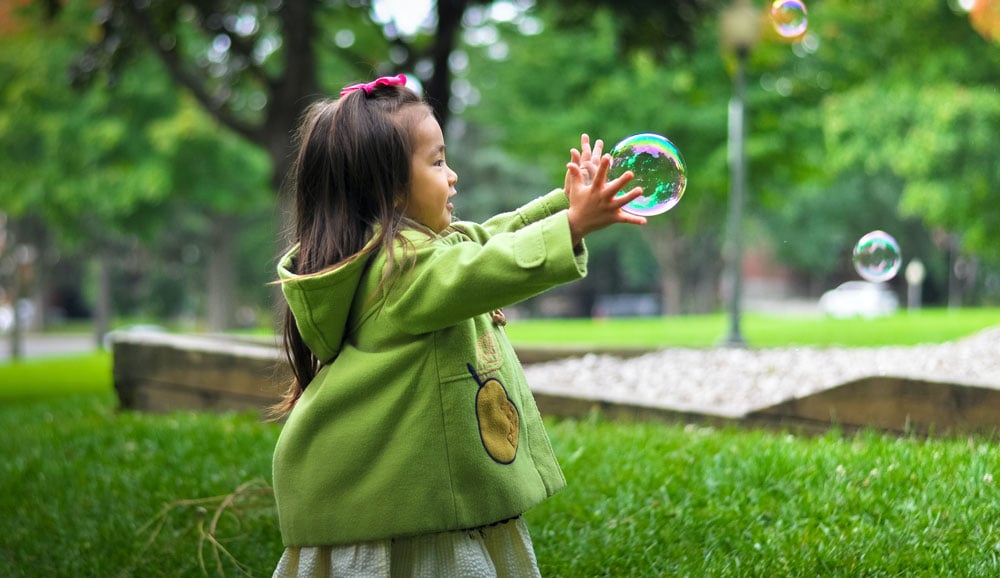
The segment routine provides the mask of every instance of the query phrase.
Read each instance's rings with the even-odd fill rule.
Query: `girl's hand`
[[[632,172],[628,171],[612,181],[607,181],[607,173],[611,163],[611,156],[606,154],[594,161],[593,151],[586,152],[590,148],[585,146],[585,153],[576,158],[571,154],[571,162],[567,163],[566,185],[565,189],[570,205],[568,216],[573,246],[578,245],[586,235],[616,223],[626,223],[638,225],[646,224],[646,218],[625,212],[622,207],[642,194],[642,187],[635,187],[619,197],[617,196],[634,176]],[[585,154],[589,160],[584,161]]]
[[[581,150],[571,149],[571,162],[581,167],[584,173],[585,185],[590,185],[596,175],[599,159],[601,158],[603,149],[603,141],[599,138],[595,143],[592,150],[588,134],[581,134]],[[568,190],[568,182],[569,176],[567,173],[567,182],[564,187],[564,191]]]

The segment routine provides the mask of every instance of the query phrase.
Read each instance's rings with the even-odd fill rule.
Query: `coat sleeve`
[[[586,275],[587,254],[585,249],[574,251],[569,228],[567,212],[563,210],[533,223],[491,236],[483,243],[459,233],[419,244],[414,249],[414,260],[388,290],[382,311],[403,333],[418,334],[439,330],[480,314],[527,299],[557,285],[579,279]]]
[[[549,193],[532,201],[513,211],[499,214],[489,219],[481,225],[474,225],[466,223],[459,224],[460,229],[475,240],[482,243],[489,236],[505,232],[511,232],[567,209],[569,205],[568,199],[562,189],[555,189]]]

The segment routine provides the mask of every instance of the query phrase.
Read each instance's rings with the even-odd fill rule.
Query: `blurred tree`
[[[321,95],[334,95],[346,83],[403,70],[423,83],[424,94],[446,128],[451,110],[451,59],[466,8],[490,3],[485,0],[440,0],[418,27],[404,27],[376,1],[328,2],[274,2],[267,0],[233,2],[189,1],[134,2],[130,0],[107,0],[99,4],[94,16],[101,29],[95,41],[79,56],[71,72],[76,83],[90,84],[97,73],[106,72],[112,83],[143,54],[155,54],[175,84],[188,92],[214,120],[268,155],[271,189],[279,193],[278,220],[287,220],[292,213],[280,188],[292,157],[293,129],[305,106]],[[228,288],[233,282],[210,265],[212,287]],[[211,315],[227,302],[224,290],[208,300]],[[227,238],[226,219],[216,219],[215,239]],[[222,262],[229,262],[227,245],[212,243]],[[211,320],[213,326],[225,323],[230,311],[224,310]],[[287,222],[281,225],[282,238],[288,234]]]
[[[0,182],[0,196],[5,210],[17,218],[39,217],[52,229],[61,245],[94,257],[104,271],[113,251],[134,231],[152,230],[151,223],[156,220],[156,206],[163,197],[163,167],[148,156],[149,142],[137,125],[171,112],[171,104],[165,93],[140,92],[125,105],[106,89],[74,94],[66,82],[66,69],[88,29],[79,11],[65,10],[65,26],[60,26],[47,9],[39,13],[37,6],[27,5],[19,12],[18,27],[0,36],[0,79],[0,170],[5,176]],[[107,296],[110,290],[105,283],[96,306],[99,317],[96,330],[99,337],[107,327]],[[47,252],[38,257],[43,265],[48,262]]]
[[[926,226],[925,237],[937,236],[939,253],[951,253],[951,241],[958,239],[962,251],[993,263],[1000,263],[1000,155],[995,136],[1000,133],[1000,81],[995,73],[1000,67],[1000,50],[979,35],[970,23],[968,14],[956,3],[916,0],[903,11],[888,5],[867,4],[862,8],[843,0],[830,0],[822,6],[834,24],[821,29],[829,46],[820,59],[836,79],[837,93],[824,99],[822,110],[830,171],[843,174],[877,175],[889,174],[898,180],[898,210],[905,216],[920,219]],[[952,263],[945,269],[948,277],[957,274]],[[883,66],[885,55],[892,55],[892,66]],[[959,286],[953,278],[948,284],[954,292]],[[951,295],[948,302],[958,302],[958,295]],[[934,42],[923,42],[921,38],[935,38]]]
[[[20,12],[22,27],[0,37],[4,48],[0,63],[6,82],[0,84],[0,168],[7,176],[0,185],[0,197],[6,210],[20,216],[38,214],[56,234],[62,251],[93,257],[97,263],[93,277],[99,288],[92,292],[98,339],[108,329],[113,259],[133,245],[133,237],[148,243],[159,238],[164,229],[180,222],[179,213],[194,210],[215,215],[199,243],[208,257],[209,267],[204,268],[211,301],[217,305],[209,325],[214,329],[227,329],[235,300],[230,281],[234,275],[233,246],[239,230],[215,239],[208,238],[226,224],[267,202],[268,163],[264,156],[235,136],[219,131],[200,109],[177,95],[152,59],[140,58],[112,84],[99,83],[87,90],[72,90],[65,71],[93,33],[88,3],[69,3],[53,14]]]
[[[616,44],[621,47],[622,56],[637,50],[652,52],[658,60],[668,60],[672,49],[681,46],[691,49],[697,45],[697,30],[723,6],[732,0],[677,0],[670,2],[659,0],[633,0],[626,2],[615,0],[559,0],[559,10],[553,13],[556,26],[571,28],[589,25],[593,13],[598,10],[609,10],[613,12],[618,23]]]
[[[664,298],[663,310],[669,314],[715,308],[715,292],[706,290],[700,276],[716,277],[718,269],[705,265],[717,262],[726,191],[726,102],[729,86],[715,42],[714,30],[699,27],[693,49],[687,51],[679,44],[662,54],[648,43],[623,52],[620,40],[626,24],[606,9],[591,10],[587,21],[566,21],[556,8],[542,6],[536,13],[546,27],[563,27],[525,36],[512,26],[499,30],[510,50],[497,59],[487,44],[469,68],[468,80],[482,91],[479,103],[468,111],[468,117],[493,129],[504,148],[523,161],[529,159],[549,172],[550,182],[561,183],[569,148],[578,146],[581,131],[606,141],[606,152],[621,138],[641,131],[664,134],[678,146],[688,165],[689,185],[682,202],[668,214],[651,218],[641,232],[652,253],[637,238],[610,231],[593,236],[591,244],[597,263],[633,263],[636,255],[652,255],[656,262],[601,275],[577,288],[601,293],[610,289],[603,281],[620,273],[625,276],[617,291],[640,280],[654,268],[661,272],[657,284]]]
[[[93,70],[109,69],[114,75],[144,45],[160,58],[176,83],[186,88],[220,123],[267,151],[272,163],[272,188],[279,189],[290,159],[290,128],[314,94],[335,91],[348,79],[370,77],[371,71],[412,70],[425,82],[425,94],[446,127],[452,100],[451,70],[460,27],[468,6],[491,5],[491,1],[443,0],[434,3],[434,18],[414,32],[403,30],[396,21],[380,16],[379,2],[302,3],[173,1],[140,4],[126,0],[108,0],[96,12],[103,34],[79,60],[75,77],[85,82]],[[685,2],[669,9],[657,8],[660,20],[679,41],[690,41],[687,24],[703,7],[701,2]],[[524,9],[509,2],[497,2],[500,15]],[[642,21],[641,10],[630,12],[634,22]],[[567,6],[564,14],[572,20],[575,9]]]
[[[888,171],[904,180],[900,202],[905,213],[921,217],[928,224],[952,231],[961,231],[964,248],[994,258],[1000,257],[1000,153],[995,144],[1000,130],[1000,96],[994,88],[940,84],[932,86],[898,85],[888,89],[876,85],[855,89],[827,103],[827,133],[835,166],[871,174],[876,171]]]
[[[88,82],[95,71],[109,70],[113,79],[138,54],[150,51],[159,58],[175,83],[188,91],[205,110],[221,124],[265,151],[272,164],[271,186],[277,192],[290,164],[292,130],[304,108],[320,95],[334,95],[345,84],[377,74],[413,70],[424,84],[424,92],[444,126],[447,122],[451,97],[449,61],[466,7],[486,2],[474,0],[443,0],[435,3],[435,11],[417,30],[404,30],[390,17],[378,22],[377,2],[362,0],[347,2],[274,2],[267,0],[231,2],[170,0],[155,2],[134,2],[130,0],[105,0],[94,12],[102,34],[79,58],[73,76],[80,82]]]
[[[428,24],[410,29],[382,14],[378,2],[131,2],[75,0],[24,5],[40,21],[68,15],[84,24],[72,30],[4,28],[0,53],[0,162],[3,209],[15,212],[42,205],[65,238],[127,246],[132,234],[156,234],[164,219],[190,224],[192,234],[206,234],[237,207],[251,211],[235,219],[258,221],[254,182],[262,178],[277,188],[289,157],[290,128],[311,97],[376,74],[412,70],[446,124],[462,177],[462,218],[509,208],[561,181],[567,151],[583,130],[613,142],[635,132],[661,132],[677,143],[689,166],[689,190],[679,206],[641,231],[651,252],[633,235],[605,232],[592,238],[594,273],[579,289],[592,293],[649,287],[651,272],[658,270],[668,312],[712,309],[727,187],[726,144],[727,61],[717,46],[714,12],[723,1],[609,3],[602,0],[548,3],[461,0],[436,3]],[[750,179],[749,220],[760,220],[780,259],[806,271],[820,284],[850,272],[847,256],[862,227],[900,230],[905,254],[946,249],[933,245],[934,229],[961,239],[966,251],[987,255],[996,245],[996,159],[998,49],[978,36],[957,1],[915,0],[906,5],[826,0],[809,4],[810,32],[794,42],[778,37],[763,19],[764,42],[752,53],[748,102]],[[60,88],[65,66],[75,55],[71,78],[92,88],[75,94]],[[932,272],[953,268],[932,256],[921,255]]]
[[[836,277],[851,275],[848,255],[858,237],[872,228],[892,228],[912,256],[920,255],[934,271],[947,271],[945,248],[934,244],[935,229],[968,231],[962,236],[969,250],[982,252],[995,232],[996,154],[987,135],[998,133],[995,117],[997,50],[977,36],[957,2],[918,0],[906,6],[830,0],[809,5],[809,33],[792,41],[776,34],[765,13],[761,22],[763,41],[752,54],[748,100],[750,183],[749,214],[781,260],[807,273],[815,292]],[[486,45],[467,76],[482,95],[469,117],[492,126],[516,159],[531,159],[555,173],[562,169],[562,152],[581,127],[612,141],[635,132],[661,132],[673,139],[687,159],[690,179],[685,199],[671,213],[653,219],[644,231],[657,257],[666,293],[678,294],[676,283],[683,276],[688,294],[703,295],[691,272],[706,273],[716,261],[726,189],[725,100],[730,92],[723,65],[731,65],[718,51],[712,14],[722,2],[657,8],[636,3],[616,5],[606,13],[592,8],[611,4],[595,0],[536,9],[544,24],[538,33],[521,38],[516,27],[500,28],[501,42],[510,47],[497,58],[494,45]],[[687,11],[690,35],[667,33],[661,15],[674,9]],[[640,34],[640,30],[660,29],[660,34]],[[667,312],[683,308],[667,302]],[[611,250],[628,251],[621,242]]]
[[[150,132],[154,154],[174,168],[169,175],[168,190],[173,192],[169,199],[172,210],[180,214],[196,212],[199,219],[189,218],[193,225],[194,240],[204,251],[204,291],[194,291],[206,297],[204,311],[209,330],[222,331],[233,327],[238,302],[236,256],[246,219],[263,211],[270,214],[271,196],[267,195],[270,172],[269,160],[262,151],[229,132],[220,130],[188,96],[181,96],[178,114],[150,125]],[[258,277],[258,282],[267,281],[270,271],[263,256],[255,269],[268,272]]]
[[[997,131],[990,95],[996,96],[996,70],[1000,53],[977,36],[958,2],[916,0],[905,7],[889,3],[860,4],[843,0],[809,3],[809,30],[800,40],[783,40],[765,25],[765,42],[753,53],[753,68],[759,72],[759,86],[751,89],[751,211],[764,222],[777,256],[809,277],[813,291],[853,274],[848,257],[859,236],[878,227],[892,232],[903,245],[906,260],[918,255],[931,269],[929,284],[945,287],[949,268],[946,246],[934,242],[935,229],[960,230],[972,225],[971,212],[960,218],[954,210],[950,222],[932,214],[932,200],[958,210],[975,174],[989,182],[992,151],[982,145],[983,134]],[[925,191],[928,177],[941,186],[919,201],[916,191]],[[945,159],[955,162],[956,170],[947,169]]]

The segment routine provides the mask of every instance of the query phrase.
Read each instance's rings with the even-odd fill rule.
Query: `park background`
[[[731,189],[728,115],[740,58],[719,35],[726,1],[444,1],[426,5],[429,20],[409,18],[420,2],[349,2],[6,1],[0,3],[0,208],[4,225],[0,281],[6,295],[32,302],[31,331],[88,331],[97,345],[112,327],[154,324],[179,332],[272,331],[273,266],[286,207],[278,191],[289,158],[290,128],[313,95],[332,95],[347,83],[403,72],[416,81],[446,121],[450,162],[460,174],[458,208],[462,218],[482,219],[559,185],[567,153],[584,131],[610,142],[647,130],[671,137],[688,162],[690,185],[679,206],[641,230],[619,226],[590,238],[590,278],[520,309],[524,316],[590,317],[602,296],[655,295],[663,323],[560,325],[541,339],[546,344],[577,332],[614,346],[641,330],[661,346],[711,347],[723,333],[726,224]],[[856,277],[849,254],[860,235],[881,228],[899,239],[905,263],[918,257],[927,267],[922,312],[902,312],[890,319],[808,324],[804,335],[795,316],[748,319],[751,347],[834,343],[846,347],[910,344],[956,339],[998,323],[1000,116],[998,23],[996,2],[814,0],[805,36],[790,40],[773,32],[765,2],[755,0],[757,41],[746,53],[746,187],[744,267],[747,305],[813,303],[823,290]],[[1000,572],[995,437],[831,432],[815,436],[688,424],[612,423],[597,413],[582,419],[548,419],[547,426],[571,487],[527,516],[546,576],[991,576]],[[277,424],[262,423],[257,413],[135,412],[121,410],[110,384],[110,355],[101,353],[0,364],[0,430],[0,566],[9,576],[131,576],[268,575],[281,550],[267,484]],[[512,321],[511,333],[529,341],[538,327]],[[888,284],[906,302],[902,274]]]
[[[288,241],[282,232],[289,211],[279,186],[290,162],[292,129],[307,102],[355,81],[403,71],[430,100],[446,126],[450,163],[460,175],[456,215],[478,221],[559,186],[568,152],[584,131],[611,144],[632,133],[655,132],[671,138],[687,161],[689,185],[680,205],[643,228],[614,227],[592,236],[589,278],[519,308],[526,315],[589,317],[620,294],[653,299],[655,313],[673,315],[717,312],[724,309],[732,277],[725,274],[731,183],[728,113],[739,56],[719,32],[724,2],[475,2],[407,3],[344,1],[295,4],[259,2],[30,2],[7,0],[0,14],[0,216],[0,284],[7,299],[32,302],[31,330],[91,319],[98,340],[112,326],[146,321],[199,332],[274,327],[274,259]],[[997,17],[995,3],[952,0],[870,3],[829,0],[808,3],[808,30],[794,39],[777,34],[761,1],[746,64],[746,190],[742,204],[742,299],[749,304],[807,303],[844,280],[857,279],[849,258],[855,242],[868,231],[883,229],[899,240],[904,266],[919,259],[928,271],[919,296],[925,306],[995,305],[1000,299],[1000,203],[995,202],[1000,170]],[[902,274],[888,284],[906,303],[906,284]]]

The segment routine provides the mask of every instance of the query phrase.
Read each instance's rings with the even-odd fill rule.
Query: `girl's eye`
[[[445,160],[444,159],[440,159],[434,162],[434,166],[438,166],[439,167],[444,165],[445,164]]]

